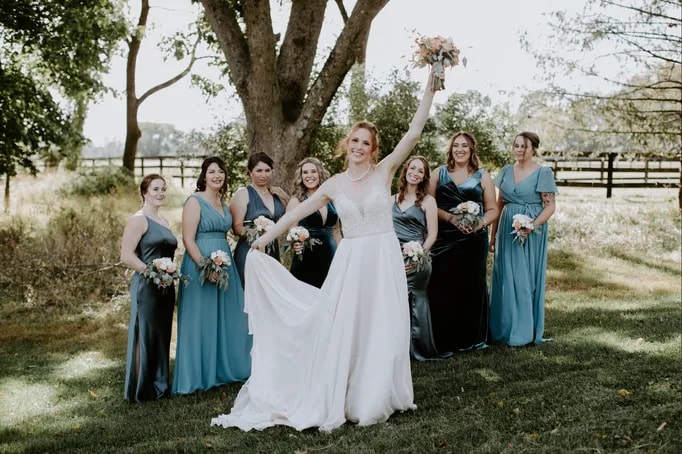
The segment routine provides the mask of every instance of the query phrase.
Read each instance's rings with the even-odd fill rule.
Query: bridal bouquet
[[[228,255],[225,251],[217,250],[211,253],[209,257],[202,257],[198,265],[200,284],[203,285],[206,280],[215,272],[216,284],[219,289],[228,289],[229,280],[228,267],[233,263]]]
[[[431,65],[434,76],[432,82],[432,86],[434,90],[440,90],[444,89],[444,68],[457,66],[460,60],[459,56],[460,52],[453,42],[451,38],[445,38],[441,36],[430,37],[424,36],[420,36],[415,41],[417,45],[417,49],[412,59],[414,67],[423,67],[427,65]],[[462,64],[466,67],[466,58],[462,58]]]
[[[308,230],[301,226],[295,226],[290,229],[287,235],[286,239],[288,243],[288,249],[286,250],[293,248],[293,244],[297,243],[301,243],[303,247],[312,250],[313,246],[317,244],[322,244],[322,241],[318,239],[310,238],[310,234]],[[302,251],[295,254],[298,260],[303,260]]]
[[[166,257],[165,257],[152,260],[141,274],[149,281],[156,285],[158,289],[164,293],[173,286],[176,280],[186,282],[186,278],[180,273],[172,258]]]
[[[411,241],[404,243],[402,250],[406,264],[415,266],[417,272],[422,270],[431,262],[430,256],[424,249],[421,243],[417,241]]]
[[[459,204],[454,208],[449,211],[455,216],[455,225],[459,228],[466,226],[470,226],[475,231],[481,221],[480,211],[480,206],[478,203],[471,201],[467,201]]]
[[[514,214],[512,220],[512,225],[513,229],[511,234],[515,236],[514,240],[518,240],[520,245],[524,246],[527,234],[528,233],[523,231],[524,228],[528,231],[534,231],[535,227],[533,223],[533,219],[526,215],[522,214]]]

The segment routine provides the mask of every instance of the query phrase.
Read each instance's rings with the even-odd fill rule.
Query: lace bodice
[[[393,224],[391,206],[392,208],[393,199],[387,189],[377,184],[373,184],[369,189],[371,190],[366,193],[357,201],[349,197],[342,191],[338,191],[335,203],[341,222],[344,238],[350,238],[370,235],[387,232],[393,230]]]

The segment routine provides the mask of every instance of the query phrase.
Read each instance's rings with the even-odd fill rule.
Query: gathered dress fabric
[[[277,195],[273,193],[274,209],[274,213],[267,207],[258,193],[251,185],[247,185],[248,199],[247,210],[245,214],[244,221],[252,221],[261,216],[263,216],[275,222],[285,214],[285,206]],[[250,249],[250,244],[245,235],[242,235],[238,240],[234,253],[235,262],[241,282],[242,288],[244,288],[245,278],[245,268],[246,256]],[[279,261],[279,244],[276,239],[267,249],[268,253],[277,260]]]
[[[129,325],[124,392],[124,399],[131,402],[140,402],[158,399],[170,394],[169,357],[173,315],[175,304],[175,287],[170,287],[163,291],[139,273],[135,272],[132,278],[130,288],[131,311]],[[141,238],[136,249],[137,258],[147,264],[156,259],[166,257],[173,259],[178,241],[168,228],[146,217],[148,228]]]
[[[488,253],[488,232],[487,227],[471,234],[464,234],[451,223],[439,222],[438,238],[431,250],[432,258],[432,274],[428,289],[428,297],[434,322],[433,327],[436,346],[440,352],[458,352],[487,347],[488,336],[489,308],[486,265]],[[483,192],[481,181],[483,170],[479,169],[460,185],[455,184],[446,167],[442,166],[439,171],[436,198],[438,208],[449,211],[461,203],[471,200],[479,205],[481,216],[484,211],[483,204]]]
[[[188,278],[188,285],[179,285],[176,357],[173,384],[173,394],[188,394],[198,390],[204,390],[223,384],[246,380],[250,373],[251,362],[250,353],[252,342],[248,329],[247,317],[244,311],[244,299],[243,290],[234,264],[228,267],[228,288],[222,289],[207,280],[201,285],[197,265],[186,251],[181,264],[181,273]],[[201,210],[195,241],[202,255],[206,257],[216,250],[223,250],[232,259],[227,237],[232,221],[230,212],[223,203],[221,213],[200,195],[191,195],[199,201]]]
[[[510,164],[504,167],[494,181],[499,190],[504,203],[497,230],[492,276],[491,295],[491,335],[494,342],[505,343],[511,346],[521,346],[533,343],[538,344],[543,341],[545,296],[548,238],[548,223],[539,226],[527,236],[522,246],[512,233],[513,215],[523,214],[535,219],[543,209],[541,193],[558,193],[551,168],[540,167],[523,180],[515,182],[513,168]]]
[[[311,248],[305,248],[300,258],[297,256],[293,256],[290,268],[291,273],[298,279],[316,287],[321,288],[327,276],[336,248],[336,242],[333,235],[333,229],[338,220],[338,215],[333,202],[329,202],[326,207],[327,209],[327,215],[324,220],[319,210],[313,213],[300,221],[299,225],[304,227],[310,232],[310,239],[315,239],[320,242]]]
[[[439,354],[436,348],[433,338],[431,316],[427,292],[427,288],[431,274],[431,265],[428,264],[418,271],[414,270],[407,274],[408,292],[411,321],[411,344],[410,351],[412,357],[420,361],[439,358]],[[410,241],[416,241],[423,245],[426,236],[426,213],[418,206],[412,205],[403,211],[395,200],[392,210],[394,228],[401,246]]]
[[[252,375],[240,390],[230,413],[213,418],[211,425],[234,426],[243,430],[262,429],[275,425],[287,425],[299,430],[314,427],[327,431],[339,427],[348,420],[361,425],[369,425],[386,421],[394,411],[414,409],[409,350],[410,344],[407,286],[401,250],[393,228],[391,212],[392,197],[382,182],[367,180],[362,194],[351,193],[344,174],[332,182],[333,197],[342,223],[344,239],[340,241],[326,280],[320,289],[297,280],[274,259],[258,251],[249,252],[246,264],[247,276],[245,294],[250,329],[254,336]]]

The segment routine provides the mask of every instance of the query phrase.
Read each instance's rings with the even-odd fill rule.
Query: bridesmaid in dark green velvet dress
[[[139,402],[158,399],[170,394],[169,371],[169,355],[173,314],[175,302],[175,290],[173,286],[162,291],[154,284],[149,282],[141,273],[152,260],[164,257],[173,259],[178,241],[170,230],[168,221],[158,215],[158,210],[165,202],[166,182],[159,174],[146,175],[140,185],[140,191],[143,201],[143,208],[130,217],[124,231],[121,248],[121,261],[135,271],[130,286],[131,309],[128,338],[124,395],[124,399],[131,402]]]
[[[294,251],[297,256],[292,259],[290,270],[295,277],[300,280],[316,287],[321,288],[328,273],[336,249],[338,230],[338,216],[334,203],[330,201],[326,206],[299,221],[298,225],[305,227],[309,231],[311,239],[315,239],[320,242],[311,248],[304,248],[300,243],[294,244]],[[291,199],[287,205],[287,212],[292,210],[315,192],[324,181],[329,178],[329,173],[318,159],[313,157],[307,157],[298,164],[294,179]]]
[[[260,216],[264,216],[276,223],[285,212],[285,205],[289,198],[278,188],[270,188],[274,165],[273,159],[264,152],[257,152],[250,155],[247,164],[247,168],[251,184],[237,190],[233,197],[229,207],[233,221],[232,230],[239,238],[234,251],[235,264],[241,280],[242,286],[244,288],[244,270],[246,258],[250,245],[245,235],[244,221],[252,221]],[[279,260],[279,245],[276,239],[268,250],[269,255]]]
[[[430,184],[430,193],[436,198],[439,219],[438,238],[432,249],[433,269],[428,291],[428,295],[434,322],[434,337],[438,348],[443,351],[465,351],[487,347],[489,340],[489,308],[487,278],[488,225],[497,219],[499,212],[495,198],[495,187],[489,174],[479,167],[474,136],[466,132],[458,132],[453,135],[449,143],[446,164],[438,168]],[[449,211],[465,201],[472,201],[479,205],[481,216],[478,226],[457,226],[455,216]]]
[[[398,193],[394,196],[395,200],[392,207],[393,225],[401,246],[410,241],[416,241],[422,244],[423,248],[429,252],[437,237],[438,219],[437,206],[434,198],[428,194],[430,171],[427,160],[419,155],[409,159],[403,167],[398,182]],[[406,266],[407,279],[411,318],[411,356],[417,360],[440,359],[450,355],[440,355],[433,340],[431,318],[428,299],[426,291],[431,274],[431,265],[418,271],[412,266]]]

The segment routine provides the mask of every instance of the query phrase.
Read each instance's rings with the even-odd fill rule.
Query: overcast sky
[[[394,68],[409,68],[413,78],[421,82],[426,78],[426,69],[411,69],[409,59],[414,50],[415,31],[423,35],[451,36],[469,62],[466,68],[459,67],[447,72],[445,93],[437,96],[436,103],[444,101],[450,93],[476,89],[499,102],[518,100],[511,93],[518,95],[541,86],[534,59],[520,47],[519,36],[524,31],[534,38],[547,30],[545,13],[557,9],[581,9],[585,0],[487,0],[467,1],[445,0],[391,0],[373,22],[368,46],[367,67],[373,78],[380,79]],[[231,89],[219,99],[207,102],[198,89],[191,87],[187,78],[149,97],[141,106],[138,119],[143,122],[169,123],[184,131],[209,128],[222,120],[230,120],[240,113],[241,108]],[[152,5],[164,5],[149,12],[150,25],[138,62],[138,96],[148,88],[174,75],[180,66],[170,61],[164,63],[155,43],[156,37],[186,26],[196,14],[188,0],[151,0]],[[125,97],[108,96],[91,106],[85,125],[85,134],[96,145],[101,145],[114,138],[123,141],[125,133]],[[116,59],[106,82],[122,93],[125,86],[125,59],[121,57]],[[325,29],[322,40],[331,44],[341,22],[334,3],[329,3],[325,25],[335,29],[331,34]],[[286,16],[275,23],[285,27]],[[199,71],[209,75],[210,69],[198,67]]]

